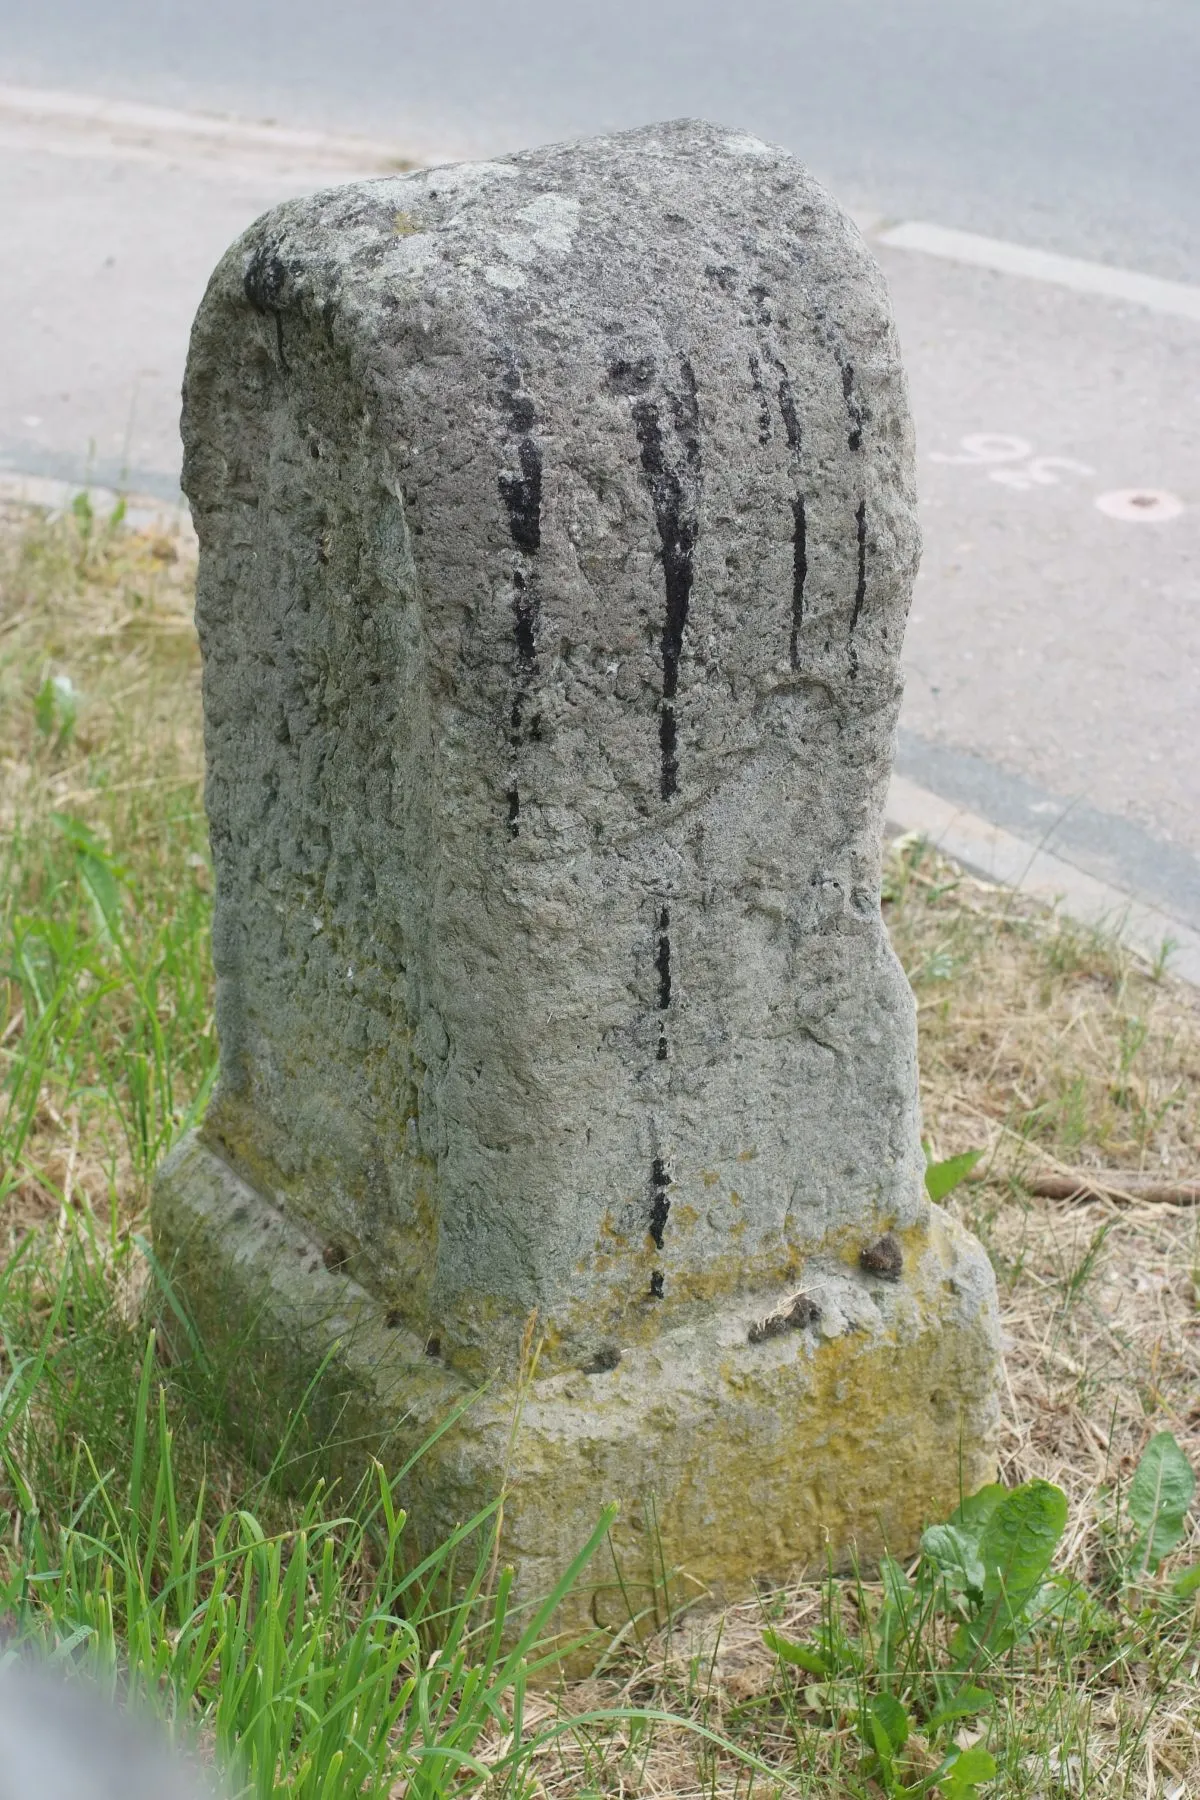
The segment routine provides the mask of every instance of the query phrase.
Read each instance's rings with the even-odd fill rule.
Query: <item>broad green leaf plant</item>
[[[762,1636],[783,1670],[805,1677],[804,1703],[836,1728],[852,1723],[866,1752],[860,1774],[890,1796],[918,1797],[935,1791],[952,1800],[966,1800],[998,1772],[988,1745],[963,1739],[963,1727],[992,1717],[999,1699],[995,1683],[1018,1648],[1069,1623],[1103,1638],[1107,1626],[1098,1600],[1075,1579],[1052,1569],[1066,1526],[1069,1506],[1061,1488],[1036,1478],[1013,1488],[994,1483],[963,1499],[947,1520],[926,1529],[912,1570],[888,1556],[880,1564],[882,1600],[872,1607],[858,1584],[860,1631],[845,1624],[841,1585],[830,1578],[820,1631],[814,1640],[799,1644],[770,1629]],[[1125,1510],[1135,1536],[1125,1555],[1130,1580],[1152,1574],[1184,1538],[1196,1477],[1171,1433],[1163,1431],[1149,1441],[1130,1486]],[[1200,1564],[1175,1578],[1168,1599],[1178,1606],[1200,1590]]]

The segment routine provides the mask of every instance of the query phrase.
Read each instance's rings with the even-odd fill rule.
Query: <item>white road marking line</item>
[[[1157,523],[1176,518],[1185,511],[1184,502],[1178,497],[1164,490],[1141,488],[1114,491],[1098,496],[1094,502],[1095,507],[1109,517],[1124,521]]]
[[[986,878],[1050,904],[1059,904],[1066,913],[1082,921],[1112,927],[1136,951],[1154,963],[1167,939],[1175,946],[1167,964],[1169,973],[1200,987],[1200,932],[1155,906],[1089,874],[1062,857],[1024,839],[898,775],[893,775],[886,807],[886,820],[901,831],[920,833],[950,857]]]
[[[875,241],[891,248],[909,250],[1132,303],[1159,312],[1200,321],[1200,287],[1042,250],[964,231],[911,220],[884,229],[875,235]]]
[[[53,90],[44,90],[0,84],[0,111],[34,123],[54,121],[119,133],[139,133],[153,137],[181,137],[294,153],[301,152],[363,162],[407,160],[401,148],[365,138],[284,127]]]

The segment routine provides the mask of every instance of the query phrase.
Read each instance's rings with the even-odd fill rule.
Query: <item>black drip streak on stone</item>
[[[508,513],[511,536],[517,548],[527,554],[535,554],[540,546],[542,482],[542,455],[532,437],[525,435],[519,441],[516,451],[521,473],[502,472],[499,477],[499,489]]]
[[[852,634],[858,623],[865,598],[866,584],[866,504],[865,499],[860,502],[856,511],[857,559],[857,579],[854,606],[850,626]]]
[[[656,1156],[652,1161],[651,1180],[651,1204],[648,1230],[656,1249],[661,1250],[663,1246],[664,1231],[670,1209],[670,1203],[666,1191],[669,1185],[669,1177],[662,1159]]]
[[[277,348],[282,373],[289,374],[290,370],[284,347],[281,301],[288,276],[287,268],[273,245],[263,244],[255,251],[246,267],[243,282],[243,289],[250,304],[260,315],[273,317],[275,323]]]
[[[862,413],[853,393],[854,365],[839,358],[841,362],[841,369],[844,401],[851,423],[851,428],[848,434],[848,447],[853,451],[859,451],[862,443]]]
[[[670,799],[678,792],[677,723],[673,704],[664,697],[661,710],[659,736],[661,769],[660,790],[663,799]]]
[[[520,570],[516,570],[513,577],[514,591],[512,606],[514,618],[514,635],[518,664],[523,673],[530,674],[534,670],[536,646],[537,603],[532,584],[528,583]],[[514,728],[520,728],[520,700],[514,704]]]
[[[677,724],[674,705],[683,639],[690,603],[697,528],[695,517],[688,517],[689,501],[694,509],[695,495],[687,493],[680,473],[667,459],[659,402],[646,398],[639,398],[632,407],[643,472],[651,494],[663,560],[666,606],[661,642],[663,678],[659,731],[662,799],[670,799],[678,792]],[[700,470],[699,418],[695,376],[689,360],[681,360],[682,395],[670,397],[674,428],[684,453],[684,461],[694,483]],[[624,388],[644,386],[651,373],[641,365],[616,364],[610,371],[615,384]]]
[[[665,1011],[669,1008],[671,999],[671,968],[670,964],[671,950],[669,934],[670,915],[665,906],[659,914],[658,929],[659,933],[655,961],[659,979],[658,996],[659,1011]],[[657,1060],[664,1061],[669,1057],[665,1025],[660,1026],[657,1050]]]
[[[800,668],[799,641],[803,621],[804,595],[807,572],[806,530],[806,508],[804,495],[798,495],[793,502],[794,527],[793,534],[793,568],[792,611],[790,641],[790,664],[793,669]]]
[[[670,941],[668,936],[670,920],[669,911],[664,907],[660,913],[658,924],[659,935],[657,948],[656,963],[659,979],[658,1004],[661,1011],[669,1008],[671,997]]]
[[[656,369],[650,360],[613,362],[608,371],[614,390],[632,397],[632,413],[643,474],[650,492],[662,554],[666,605],[661,639],[662,673],[659,732],[661,797],[667,802],[678,792],[677,724],[674,704],[693,581],[701,462],[698,397],[694,370],[686,356],[680,360],[681,392],[665,396],[682,456],[678,465],[668,457],[662,422],[662,404],[647,394]],[[652,1161],[649,1233],[657,1251],[662,1249],[670,1205],[667,1195],[669,1180],[663,1160],[657,1156]],[[667,1010],[671,996],[669,914],[665,907],[660,912],[656,965],[659,976],[659,1010]],[[665,1278],[661,1268],[651,1273],[650,1297],[664,1298]],[[667,1060],[666,1028],[660,1026],[657,1060]]]
[[[792,389],[786,370],[782,370],[778,390],[778,401],[789,447],[795,455],[799,455],[801,447],[801,432]]]
[[[520,373],[514,361],[510,361],[502,381],[503,402],[512,430],[521,434],[516,443],[517,472],[506,470],[498,475],[498,491],[507,513],[511,540],[521,557],[534,558],[540,549],[543,475],[543,456],[531,433],[536,421],[536,410],[529,396],[520,392]],[[513,569],[512,611],[518,687],[510,712],[510,740],[514,751],[521,745],[524,699],[535,670],[539,612],[535,569]],[[519,834],[520,799],[516,785],[506,789],[508,833],[515,839]]]
[[[793,499],[793,569],[791,623],[789,642],[789,661],[793,670],[800,667],[800,635],[803,622],[805,585],[807,576],[807,528],[805,495],[801,492]],[[789,447],[796,461],[798,473],[802,447],[801,429],[789,376],[782,364],[777,364],[780,374],[778,402]]]

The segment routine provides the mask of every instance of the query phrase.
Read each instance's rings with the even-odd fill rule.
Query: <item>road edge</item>
[[[897,774],[890,783],[885,815],[891,835],[917,834],[944,854],[980,877],[1059,909],[1083,924],[1110,930],[1155,968],[1164,964],[1169,975],[1200,988],[1200,932],[1138,896],[1091,875],[1064,858]]]

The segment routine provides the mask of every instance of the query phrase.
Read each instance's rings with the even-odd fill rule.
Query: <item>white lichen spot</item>
[[[445,195],[460,196],[493,181],[517,179],[518,172],[514,167],[500,163],[488,162],[472,163],[465,162],[445,165],[438,168],[421,172],[414,179],[421,181],[426,188],[439,197]]]
[[[724,139],[723,146],[729,153],[740,156],[759,158],[773,158],[776,154],[773,148],[758,138],[748,134],[733,134]]]
[[[561,258],[569,252],[575,239],[580,209],[578,201],[558,193],[547,193],[537,197],[507,217],[502,228],[491,234],[490,249],[495,260],[482,267],[483,278],[491,286],[510,291],[526,286],[526,277],[522,271],[531,267],[540,256]],[[452,230],[460,224],[477,232],[479,224],[465,212],[448,221],[444,230]],[[472,259],[466,258],[462,266],[472,266]]]
[[[491,286],[507,291],[514,291],[526,286],[526,275],[518,268],[496,264],[486,266],[483,271],[484,278]]]
[[[440,247],[431,234],[411,234],[395,240],[389,266],[393,270],[400,270],[407,275],[421,274],[440,258]]]
[[[550,255],[565,256],[572,248],[578,228],[580,205],[578,200],[559,193],[551,192],[540,195],[517,211],[515,218],[533,227],[531,237],[537,248]]]

